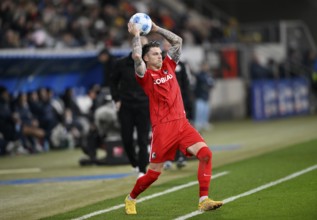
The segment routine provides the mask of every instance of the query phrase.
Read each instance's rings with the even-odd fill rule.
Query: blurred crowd
[[[62,94],[55,94],[54,88],[41,88],[27,92],[16,92],[13,94],[9,93],[6,87],[0,85],[0,155],[29,154],[44,152],[54,149],[66,149],[81,148],[91,161],[97,160],[97,149],[103,148],[107,153],[107,138],[115,138],[119,136],[120,132],[120,124],[118,118],[118,112],[113,103],[109,85],[109,77],[104,77],[108,84],[101,82],[93,85],[83,94],[76,94],[76,89],[71,87],[65,89]],[[181,62],[176,69],[177,75],[182,92],[188,119],[189,119],[199,131],[210,129],[210,92],[214,85],[212,72],[210,67],[207,63],[203,63],[200,70],[193,75],[186,63]],[[103,58],[104,50],[99,53],[99,61],[107,68],[110,63],[104,62]],[[105,73],[109,74],[109,72],[105,68]]]
[[[236,19],[231,18],[223,22],[216,18],[201,18],[189,9],[181,12],[169,8],[157,1],[143,0],[139,1],[127,0],[36,0],[32,1],[24,0],[3,0],[0,4],[0,49],[25,48],[52,48],[56,49],[81,47],[98,49],[104,47],[106,52],[103,59],[112,58],[111,62],[104,62],[104,68],[108,71],[114,60],[108,49],[115,47],[129,47],[129,38],[126,23],[133,14],[141,11],[149,14],[153,21],[159,25],[172,31],[183,37],[185,45],[200,45],[211,43],[219,43],[238,42],[243,39],[239,33],[239,25]],[[102,138],[106,137],[110,127],[115,130],[119,128],[116,118],[116,112],[111,106],[111,96],[109,99],[109,74],[104,74],[105,82],[101,83],[103,87],[94,85],[87,89],[87,95],[78,97],[73,93],[73,88],[67,88],[63,94],[54,94],[54,90],[50,88],[42,88],[27,93],[22,92],[15,96],[10,95],[6,88],[0,85],[0,155],[19,153],[35,153],[57,149],[80,147],[91,158],[96,156],[95,148],[91,152],[89,146],[100,146]],[[296,50],[290,50],[285,60],[278,63],[275,59],[268,59],[266,63],[261,62],[255,53],[250,61],[249,66],[249,75],[251,80],[264,79],[277,79],[301,76],[310,79],[313,89],[317,95],[317,56],[314,51],[300,52]],[[199,71],[194,74],[190,73],[190,82],[191,106],[194,110],[188,114],[198,130],[209,129],[210,109],[210,92],[214,86],[213,77],[218,78],[217,71],[211,69],[206,63],[202,63]]]
[[[16,96],[12,96],[4,86],[0,86],[0,155],[17,154],[30,154],[44,152],[53,149],[71,149],[75,147],[81,147],[84,151],[91,143],[89,143],[89,135],[98,131],[99,137],[104,137],[107,135],[104,131],[110,128],[110,126],[116,127],[116,121],[115,112],[113,117],[104,111],[100,114],[97,110],[102,106],[106,106],[109,100],[108,91],[103,89],[98,85],[93,85],[88,90],[86,94],[81,96],[75,96],[73,88],[67,88],[63,94],[59,95],[54,94],[54,90],[47,88],[40,88],[36,90],[28,92],[21,92]],[[107,117],[108,121],[103,123],[103,117]]]
[[[316,93],[317,89],[317,79],[316,75],[317,71],[317,53],[313,50],[309,50],[302,52],[299,50],[295,50],[289,49],[288,53],[285,59],[284,59],[279,62],[271,58],[267,58],[266,62],[261,62],[259,56],[255,52],[250,60],[249,67],[250,79],[255,80],[273,80],[284,79],[288,78],[301,77],[306,79],[310,82],[312,91]]]
[[[206,42],[228,42],[237,41],[238,37],[237,31],[238,27],[238,23],[236,19],[232,18],[225,22],[219,20],[214,18],[198,18],[188,11],[178,12],[172,10],[156,1],[144,0],[140,1],[124,0],[39,0],[32,1],[22,0],[3,0],[0,4],[0,48],[62,48],[107,46],[108,47],[122,47],[128,44],[128,34],[126,28],[126,23],[133,14],[141,11],[149,14],[154,22],[161,26],[171,30],[184,38],[186,44],[200,44]]]

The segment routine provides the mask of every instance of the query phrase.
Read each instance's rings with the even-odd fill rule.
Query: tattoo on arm
[[[168,52],[168,53],[175,62],[178,62],[180,59],[182,44],[182,38],[170,31],[163,28],[159,27],[157,31],[157,33],[161,34],[171,45],[171,47]]]
[[[143,77],[146,71],[146,67],[144,62],[142,58],[142,47],[141,43],[140,36],[135,36],[132,40],[132,57],[134,61],[134,65],[135,71],[138,76]]]
[[[132,46],[133,52],[134,54],[138,54],[141,55],[142,51],[140,36],[135,36],[132,40]]]
[[[146,71],[146,67],[144,62],[141,58],[141,60],[136,60],[134,61],[134,65],[135,71],[138,76],[142,78],[144,77]]]

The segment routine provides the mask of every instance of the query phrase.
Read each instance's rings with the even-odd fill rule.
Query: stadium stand
[[[201,8],[210,13],[201,13],[198,6],[194,9],[187,5],[188,1],[146,1],[113,0],[109,1],[89,0],[58,1],[48,0],[27,1],[19,0],[3,0],[0,4],[0,86],[5,98],[8,91],[11,100],[2,102],[9,111],[7,117],[11,118],[16,108],[16,99],[24,93],[31,97],[39,95],[41,90],[51,91],[50,101],[45,110],[49,111],[58,126],[56,130],[47,130],[45,138],[41,137],[35,140],[22,134],[19,142],[6,140],[3,134],[0,134],[1,153],[35,153],[55,148],[67,148],[80,142],[86,144],[90,128],[91,116],[87,116],[86,111],[74,112],[69,110],[63,98],[64,93],[71,88],[73,97],[79,109],[85,109],[89,112],[95,101],[89,94],[94,86],[104,82],[103,67],[98,60],[98,54],[101,49],[107,48],[115,58],[129,53],[128,33],[126,29],[126,22],[134,12],[142,11],[149,14],[156,23],[175,32],[184,38],[184,59],[188,62],[195,74],[202,60],[209,62],[216,84],[212,96],[213,119],[243,118],[250,116],[258,120],[315,112],[317,104],[317,66],[316,45],[305,23],[301,21],[274,21],[243,25],[237,19],[209,4]],[[260,110],[255,110],[254,106],[255,102],[252,98],[258,88],[268,87],[268,104],[262,101]],[[277,103],[281,103],[278,95],[281,88],[286,88],[291,97],[282,99],[290,101],[293,110],[282,114],[283,108]],[[33,106],[32,114],[38,121],[41,114],[36,107],[44,107],[38,97],[34,103],[27,103]],[[104,104],[110,100],[104,87],[94,91],[94,97],[101,94]],[[272,86],[272,81],[285,80],[277,87]],[[86,140],[77,140],[80,133]],[[301,96],[295,96],[299,90],[303,92]],[[268,85],[262,83],[266,80],[271,80]],[[53,133],[54,141],[47,135]],[[260,99],[265,99],[265,92],[263,92]],[[253,83],[255,79],[264,81]],[[43,123],[38,127],[44,130]],[[20,127],[16,133],[21,135]],[[257,63],[253,63],[255,57],[257,57]]]

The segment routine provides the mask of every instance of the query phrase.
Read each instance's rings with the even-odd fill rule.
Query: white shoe
[[[163,169],[166,170],[171,170],[172,168],[172,164],[173,166],[172,161],[166,161],[163,166]]]
[[[139,174],[139,167],[132,167],[132,172],[137,174],[138,172]]]
[[[25,155],[30,153],[21,145],[17,148],[16,153],[19,155]]]
[[[141,172],[139,172],[138,177],[137,179],[145,175],[145,173]]]

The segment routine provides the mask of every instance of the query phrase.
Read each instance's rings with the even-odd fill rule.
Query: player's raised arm
[[[136,74],[140,77],[143,77],[146,71],[146,66],[142,58],[142,46],[141,41],[140,32],[133,23],[129,22],[128,25],[128,32],[134,36],[132,40],[132,57],[134,61],[134,65]]]
[[[161,35],[171,44],[171,48],[167,52],[172,59],[177,63],[180,59],[182,44],[182,38],[174,33],[157,25],[153,22],[152,23],[152,32],[155,32]]]

